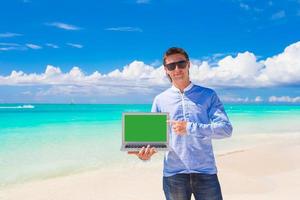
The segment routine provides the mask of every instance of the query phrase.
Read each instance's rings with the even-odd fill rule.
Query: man
[[[152,112],[168,112],[170,117],[170,124],[172,128],[169,134],[171,151],[166,152],[164,160],[163,181],[163,189],[167,200],[186,200],[191,199],[192,193],[196,200],[222,200],[221,190],[217,175],[217,170],[214,157],[211,138],[221,138],[230,137],[232,133],[232,127],[226,114],[223,106],[216,93],[211,89],[195,85],[190,81],[189,74],[190,63],[188,54],[183,49],[174,47],[167,50],[163,58],[163,62],[165,71],[173,86],[155,97],[152,107]],[[136,154],[140,159],[145,160],[150,159],[152,155],[156,153],[156,150],[148,146],[143,148],[138,152],[129,152],[129,154]]]

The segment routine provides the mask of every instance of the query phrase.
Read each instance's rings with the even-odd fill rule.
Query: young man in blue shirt
[[[163,189],[167,200],[190,200],[192,193],[196,200],[222,200],[222,195],[221,190],[217,175],[217,170],[212,145],[212,138],[218,139],[232,136],[232,127],[222,104],[214,90],[193,84],[190,80],[189,75],[190,62],[188,54],[181,48],[174,47],[167,50],[163,58],[163,62],[165,71],[173,86],[155,97],[152,107],[152,112],[168,112],[170,117],[170,124],[172,128],[169,134],[171,151],[166,152],[164,160],[163,181]],[[138,152],[128,152],[131,154],[136,154],[140,159],[145,160],[150,159],[152,155],[156,153],[156,150],[148,146],[143,148]]]

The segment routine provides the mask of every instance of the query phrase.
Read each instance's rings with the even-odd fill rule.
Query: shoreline
[[[213,140],[215,143],[220,142],[221,145],[232,140],[234,140],[229,142],[235,145],[225,148],[221,148],[221,150],[217,150],[216,145],[217,144],[213,144],[215,155],[216,161],[220,157],[240,152],[243,152],[264,144],[273,144],[280,143],[285,139],[289,140],[293,138],[294,139],[300,139],[300,133],[287,133],[283,135],[273,134],[274,135],[266,134],[262,134],[252,135],[250,138],[249,135],[244,135],[237,137],[232,138],[228,138],[224,140]],[[0,191],[4,189],[33,182],[35,182],[57,178],[71,176],[100,170],[104,170],[108,167],[103,167],[103,163],[102,165],[88,166],[78,169],[74,168],[67,170],[63,170],[60,172],[49,174],[45,174],[37,176],[27,178],[17,181],[8,183],[0,184]],[[128,156],[125,152],[121,152],[123,153],[123,159],[109,164],[109,168],[118,169],[120,166],[126,168],[130,168],[136,165],[140,165],[140,161],[133,156]],[[161,166],[161,170],[162,172],[163,157],[163,153],[159,151],[159,154],[155,155],[152,159],[148,164],[152,164]],[[242,137],[243,139],[242,145],[238,144],[241,140]],[[244,143],[245,138],[247,138],[248,142]],[[271,137],[271,140],[267,139]]]
[[[224,199],[284,199],[288,197],[292,199],[299,195],[296,189],[300,187],[300,154],[300,137],[295,138],[291,137],[264,145],[261,144],[254,147],[230,151],[216,154],[216,159],[218,170],[218,174],[223,193]],[[124,165],[124,163],[119,167],[90,170],[64,176],[51,177],[43,180],[35,180],[21,184],[8,186],[0,189],[0,199],[10,200],[21,199],[27,200],[69,199],[131,199],[129,200],[138,199],[142,194],[144,199],[164,199],[162,188],[162,161],[158,156],[149,162],[136,162]]]

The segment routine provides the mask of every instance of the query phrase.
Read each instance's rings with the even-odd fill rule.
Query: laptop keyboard
[[[148,145],[142,144],[128,144],[124,146],[126,147],[124,148],[140,148],[145,147]],[[151,149],[152,147],[159,148],[167,148],[167,145],[165,144],[151,144],[150,147]]]

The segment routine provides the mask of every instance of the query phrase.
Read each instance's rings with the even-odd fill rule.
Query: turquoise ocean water
[[[39,179],[75,173],[87,170],[111,167],[126,166],[125,164],[129,162],[139,161],[135,158],[131,158],[123,152],[120,152],[121,138],[121,122],[122,112],[150,112],[151,105],[95,105],[39,104],[26,105],[18,104],[0,104],[0,188],[13,184],[25,182],[31,180]],[[229,117],[234,127],[233,137],[229,139],[214,141],[214,147],[216,152],[220,152],[246,148],[252,145],[269,141],[275,138],[296,137],[300,135],[300,106],[290,105],[263,105],[226,105],[225,107]]]

